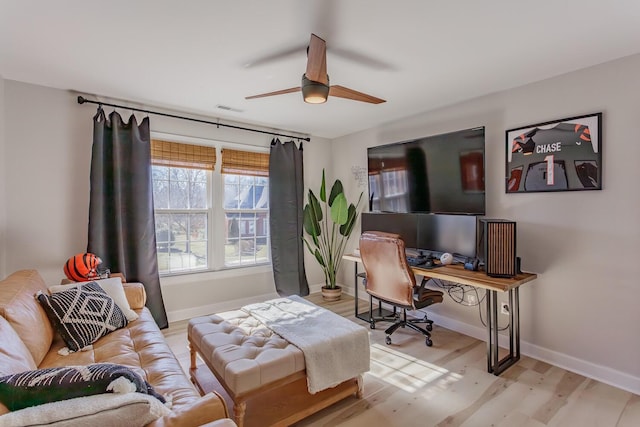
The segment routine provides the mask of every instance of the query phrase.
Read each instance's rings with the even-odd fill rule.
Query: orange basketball
[[[95,255],[90,253],[80,253],[82,254],[77,254],[69,259],[65,264],[63,269],[66,276],[71,280],[78,282],[84,281],[96,278],[98,277],[97,268],[101,261],[101,259]]]

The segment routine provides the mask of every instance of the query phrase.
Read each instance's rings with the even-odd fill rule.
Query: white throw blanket
[[[147,394],[131,392],[133,393],[108,393],[82,397],[48,403],[10,412],[0,417],[0,426],[5,427],[44,426],[69,427],[112,427],[125,426],[129,427],[144,426],[162,416],[169,414],[170,410],[156,398]]]
[[[295,295],[287,298],[280,298],[246,306],[241,309],[250,314],[276,333],[302,350],[305,360],[309,393],[313,394],[335,386],[351,378],[357,377],[369,370],[370,359],[369,335],[368,330],[330,311],[323,309]]]

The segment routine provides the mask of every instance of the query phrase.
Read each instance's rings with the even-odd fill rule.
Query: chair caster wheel
[[[385,341],[385,342],[387,345],[391,345],[392,343],[391,338],[390,336],[386,336]]]
[[[376,326],[375,328],[375,322],[371,322],[370,325],[370,329],[375,330]]]
[[[433,326],[431,324],[427,324],[426,329],[427,331],[431,331],[433,330]]]
[[[427,347],[431,347],[433,344],[432,340],[431,339],[427,337],[425,341],[425,343]]]

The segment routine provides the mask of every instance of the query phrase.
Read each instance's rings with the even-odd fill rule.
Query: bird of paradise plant
[[[322,180],[318,199],[311,189],[308,194],[308,202],[304,208],[304,228],[307,234],[311,237],[311,241],[303,237],[306,246],[311,254],[313,254],[325,273],[325,288],[336,289],[336,276],[339,269],[347,242],[357,220],[359,207],[362,199],[362,191],[356,204],[349,204],[343,190],[343,186],[340,180],[335,180],[328,198],[326,197],[325,172],[323,168]]]

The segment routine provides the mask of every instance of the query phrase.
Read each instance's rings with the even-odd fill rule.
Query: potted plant
[[[325,277],[325,285],[322,289],[323,298],[330,301],[339,299],[341,295],[341,288],[336,285],[336,276],[339,269],[347,242],[358,216],[358,210],[362,197],[362,192],[356,205],[348,203],[340,180],[334,180],[328,199],[326,195],[325,172],[323,168],[319,200],[311,189],[308,194],[308,202],[304,208],[304,228],[307,234],[311,237],[311,241],[303,237],[309,252],[313,254],[323,270]]]

